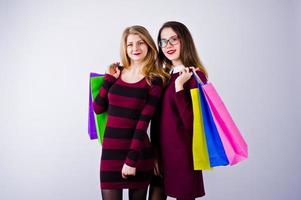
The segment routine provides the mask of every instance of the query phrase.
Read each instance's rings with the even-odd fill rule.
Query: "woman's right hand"
[[[117,79],[120,75],[121,72],[119,68],[118,69],[119,63],[120,62],[114,62],[116,63],[112,63],[107,69],[107,72],[106,73],[113,76]]]
[[[123,179],[127,179],[129,175],[130,176],[135,176],[136,174],[136,168],[134,167],[129,166],[126,164],[124,164],[122,168],[121,173]]]
[[[175,91],[177,92],[184,89],[184,84],[191,78],[192,74],[192,72],[190,72],[190,68],[187,67],[185,68],[181,71],[180,72],[178,77],[176,78],[175,83]]]

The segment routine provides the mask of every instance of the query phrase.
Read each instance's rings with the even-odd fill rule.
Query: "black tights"
[[[167,198],[167,196],[165,194],[163,189],[161,188],[163,187],[157,186],[152,186],[151,184],[149,192],[149,200],[166,200]]]
[[[152,186],[151,184],[149,192],[149,200],[165,200],[167,199],[167,195],[165,195],[164,190],[163,191],[162,187],[156,186]],[[179,200],[195,200],[195,198],[190,199],[178,198],[176,199]]]
[[[123,193],[122,189],[117,189],[113,190],[109,189],[102,189],[101,191],[102,195],[102,199],[105,200],[122,200],[122,193]],[[129,189],[129,200],[144,200],[146,199],[147,189]]]

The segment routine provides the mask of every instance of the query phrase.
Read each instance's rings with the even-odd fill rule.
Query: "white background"
[[[209,79],[216,87],[249,145],[249,159],[233,167],[224,167],[204,172],[204,177],[206,192],[205,200],[229,200],[242,199],[246,200],[263,199],[267,200],[300,199],[299,187],[301,178],[300,133],[300,68],[301,2],[297,0],[230,0],[226,1],[210,0],[161,1],[115,0],[105,1],[97,0],[75,1],[59,0],[61,1],[0,0],[0,172],[0,200],[24,199],[29,200],[66,200],[101,199],[99,184],[99,162],[101,150],[96,141],[90,141],[87,132],[89,72],[103,72],[108,64],[119,60],[119,47],[122,31],[128,26],[139,24],[145,26],[155,39],[161,25],[168,20],[177,20],[187,25],[193,35],[199,54],[209,73]]]

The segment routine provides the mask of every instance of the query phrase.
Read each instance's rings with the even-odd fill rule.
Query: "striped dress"
[[[127,83],[110,75],[106,74],[103,85],[93,103],[94,111],[98,114],[107,111],[108,115],[106,130],[104,136],[102,150],[100,169],[100,175],[101,189],[120,189],[125,188],[138,189],[145,188],[149,185],[153,170],[153,153],[149,138],[146,131],[159,101],[163,86],[161,79],[157,78],[153,80],[151,86],[147,83],[145,78],[135,83]],[[123,179],[121,175],[121,171],[124,163],[132,167],[136,167],[136,175]]]

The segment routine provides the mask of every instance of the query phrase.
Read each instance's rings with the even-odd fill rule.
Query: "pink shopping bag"
[[[241,161],[246,159],[248,156],[248,147],[238,128],[234,122],[230,114],[227,109],[222,100],[215,89],[212,83],[208,83],[204,85],[203,84],[202,88],[204,92],[210,106],[213,116],[216,125],[224,147],[230,165],[233,165]]]

